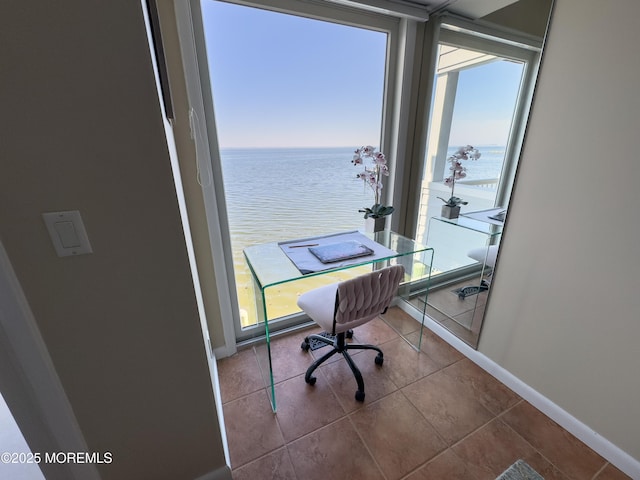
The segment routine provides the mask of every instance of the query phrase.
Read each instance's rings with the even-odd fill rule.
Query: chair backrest
[[[341,324],[354,323],[362,323],[384,312],[396,294],[399,284],[404,275],[404,267],[400,265],[394,265],[341,282],[338,286],[335,314],[335,323]]]

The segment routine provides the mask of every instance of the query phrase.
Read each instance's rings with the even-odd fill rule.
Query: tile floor
[[[342,356],[336,356],[316,371],[317,383],[312,388],[304,382],[304,372],[316,355],[322,355],[326,348],[306,353],[299,347],[303,338],[317,328],[273,339],[272,346],[276,385],[277,413],[272,412],[261,371],[266,361],[266,347],[262,345],[243,350],[232,357],[219,361],[220,384],[234,480],[313,479],[350,480],[401,479],[492,480],[518,459],[524,459],[547,480],[574,479],[616,480],[629,478],[502,384],[486,373],[430,331],[423,337],[422,352],[416,352],[383,321],[378,319],[355,329],[354,342],[379,344],[384,352],[384,365],[379,367],[374,364],[375,352],[365,351],[352,355],[363,374],[366,394],[364,403],[355,402],[356,383]],[[387,320],[400,329],[410,329],[415,322],[395,307],[386,314]]]

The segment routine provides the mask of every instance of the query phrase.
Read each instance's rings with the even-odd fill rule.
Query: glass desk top
[[[411,286],[413,282],[421,285],[420,295],[424,295],[425,306],[433,259],[433,249],[394,232],[387,230],[382,232],[372,233],[356,232],[363,235],[369,240],[381,245],[383,253],[372,257],[362,257],[350,260],[347,264],[339,264],[334,267],[330,266],[323,270],[310,273],[302,273],[282,249],[280,241],[251,246],[244,249],[244,255],[251,272],[255,287],[256,312],[259,320],[264,323],[268,357],[268,377],[264,379],[270,386],[269,393],[273,411],[276,412],[276,402],[270,344],[269,323],[267,313],[266,290],[271,287],[298,280],[324,275],[368,265],[398,263],[404,264],[406,273],[404,282],[398,292],[398,297],[403,298],[412,294]],[[414,348],[419,350],[424,326],[424,311],[422,311],[422,319],[418,326],[417,347],[410,342],[402,332],[397,332]],[[311,239],[300,239],[302,243],[316,243]],[[420,257],[416,263],[415,256]]]
[[[462,215],[454,219],[450,219],[443,217],[432,217],[432,220],[434,220],[450,224],[463,228],[491,236],[495,236],[502,233],[503,226],[501,225],[489,223],[471,218],[466,217]]]
[[[303,274],[289,259],[283,251],[278,242],[274,242],[251,246],[244,249],[244,254],[253,276],[259,287],[263,289],[283,283],[325,274],[400,257],[433,250],[432,249],[413,240],[391,231],[387,230],[382,232],[372,233],[366,233],[360,232],[370,239],[396,252],[379,258],[371,259],[364,257],[348,265],[341,265],[316,272]]]

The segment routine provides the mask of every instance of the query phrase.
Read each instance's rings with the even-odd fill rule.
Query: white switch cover
[[[70,211],[43,213],[43,218],[47,227],[56,251],[59,257],[92,253],[92,251],[79,211]]]

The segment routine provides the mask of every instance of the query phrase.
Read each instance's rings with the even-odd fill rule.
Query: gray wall
[[[191,276],[139,2],[82,0],[61,2],[33,1],[25,2],[0,2],[0,89],[2,112],[0,123],[0,234],[90,450],[113,452],[113,464],[98,466],[103,479],[192,479],[224,465],[223,451]],[[41,212],[80,209],[94,251],[91,255],[57,258],[41,217]]]
[[[640,58],[637,53],[640,37],[637,20],[640,16],[640,3],[635,0],[600,2],[593,0],[557,0],[522,158],[513,197],[479,350],[636,459],[640,459],[640,393],[638,347],[640,336],[640,256],[637,251],[640,239],[640,194],[640,162],[637,155],[638,130]]]

